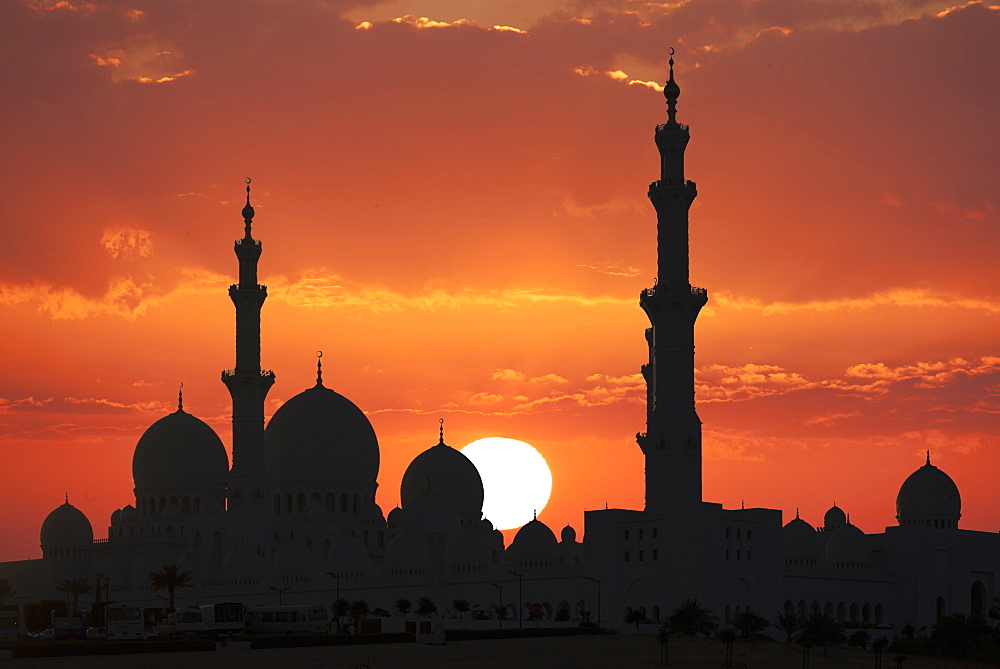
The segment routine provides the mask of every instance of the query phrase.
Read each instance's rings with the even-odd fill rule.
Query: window
[[[652,530],[652,533],[653,539],[657,539],[658,537],[658,529],[654,527]]]
[[[736,552],[736,560],[741,560],[741,550],[737,549]]]
[[[747,535],[747,539],[750,540],[752,537],[752,530],[748,529]]]
[[[727,539],[730,538],[730,528],[728,527],[726,527],[725,532],[725,536]]]
[[[726,554],[726,560],[729,560],[730,558],[730,549],[727,548],[725,552]]]
[[[658,549],[653,549],[652,554],[652,559],[655,560],[653,561],[658,560]]]
[[[737,528],[736,534],[736,538],[739,539],[741,538],[741,529],[739,528]]]
[[[630,554],[629,551],[625,551],[624,554],[624,560],[625,562],[629,562],[630,558]]]
[[[747,559],[748,561],[752,561],[752,552],[753,551],[749,550],[747,552]]]
[[[624,538],[626,541],[629,540],[629,531],[627,528],[624,532]]]
[[[639,529],[638,532],[638,539],[642,540],[644,537],[644,531],[643,529]]]
[[[644,552],[643,550],[639,550],[638,553],[638,560],[640,561],[644,561]]]

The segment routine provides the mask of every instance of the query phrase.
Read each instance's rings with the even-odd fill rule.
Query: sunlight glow
[[[513,529],[522,526],[543,510],[550,498],[552,486],[552,474],[543,456],[532,446],[524,442],[508,438],[490,437],[475,441],[460,450],[476,465],[482,478],[484,489],[483,515],[499,530]]]

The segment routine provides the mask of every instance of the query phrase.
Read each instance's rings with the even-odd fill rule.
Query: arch
[[[360,494],[353,494],[353,508],[352,512],[357,515],[360,511]]]
[[[336,503],[336,499],[334,493],[328,492],[325,496],[325,504],[327,512],[331,512],[335,511]]]
[[[834,607],[833,602],[827,601],[824,606],[824,614],[828,617],[833,618],[834,614]]]
[[[936,600],[936,618],[940,618],[944,616],[946,612],[946,606],[945,601],[943,597],[939,596]]]
[[[870,622],[871,618],[872,608],[870,603],[865,602],[862,607],[862,623],[866,624]]]
[[[884,620],[884,608],[881,603],[877,603],[875,607],[874,614],[875,618],[874,620],[875,624],[882,624]]]
[[[171,496],[170,499],[170,504],[175,505],[179,504],[178,503],[178,498],[175,496]]]
[[[194,496],[193,511],[196,513],[200,513],[201,509],[201,498],[197,495],[195,498]]]
[[[844,601],[840,601],[837,606],[837,612],[836,617],[839,622],[846,622],[847,618],[847,607]]]
[[[307,496],[303,491],[298,494],[297,502],[298,512],[302,513],[305,509],[307,504]]]
[[[800,600],[798,604],[799,613],[803,616],[806,616],[808,612],[808,608],[806,603],[804,600]]]
[[[186,513],[190,512],[190,499],[187,495],[182,498],[182,511]]]
[[[348,510],[348,495],[345,493],[341,493],[340,498],[340,512],[345,514]]]
[[[859,608],[857,603],[853,602],[850,606],[849,611],[849,619],[851,623],[857,623],[859,615]]]
[[[643,578],[639,578],[632,581],[625,590],[624,602],[629,605],[628,610],[635,608],[639,608],[642,602],[653,595],[655,589],[650,580]]]
[[[292,513],[292,497],[291,493],[286,493],[285,502],[286,500],[285,509],[285,513]]]
[[[970,614],[976,616],[985,617],[987,612],[987,604],[988,600],[986,590],[982,582],[977,580],[972,584],[970,602]]]

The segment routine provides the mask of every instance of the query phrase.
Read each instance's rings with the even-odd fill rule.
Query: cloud
[[[107,10],[106,6],[90,2],[72,2],[68,0],[27,0],[23,3],[28,7],[41,14],[52,12],[56,12],[61,10],[80,13],[94,13],[100,11]]]
[[[629,265],[625,266],[612,263],[607,263],[602,265],[577,265],[577,267],[588,269],[610,276],[617,276],[630,278],[639,276],[645,271],[637,267]]]
[[[113,259],[119,259],[127,261],[142,257],[149,257],[152,253],[152,236],[150,231],[139,227],[119,226],[105,228],[102,233],[101,242],[105,249]]]
[[[91,53],[90,58],[98,66],[110,69],[112,81],[116,83],[133,82],[144,84],[159,84],[172,82],[196,73],[194,69],[181,67],[183,55],[174,48],[151,41],[151,37],[145,35],[128,41],[119,48],[107,49],[100,53]]]
[[[563,377],[553,373],[549,373],[542,376],[533,377],[528,381],[531,383],[539,383],[562,384],[568,384],[569,380]]]
[[[392,23],[409,25],[418,29],[439,28],[448,28],[464,26],[476,26],[476,23],[467,19],[460,19],[450,22],[433,20],[425,16],[418,17],[410,14],[390,20]]]
[[[584,65],[573,68],[572,72],[580,76],[589,77],[600,76],[629,85],[639,85],[647,87],[658,92],[663,92],[663,85],[650,81],[645,81],[632,78],[622,70],[602,70],[590,65]]]
[[[502,395],[488,393],[486,392],[481,392],[473,394],[469,398],[469,403],[473,405],[491,405],[499,403],[504,399]]]
[[[712,302],[719,308],[756,311],[766,316],[803,312],[828,312],[866,310],[889,306],[894,307],[918,307],[951,308],[984,311],[990,313],[1000,313],[1000,302],[986,298],[967,298],[934,291],[930,289],[906,288],[895,288],[859,297],[849,297],[799,302],[787,302],[783,301],[767,302],[751,298],[736,297],[724,291],[713,293]]]
[[[512,369],[496,369],[491,376],[492,380],[517,381],[522,381],[526,378],[523,373]]]

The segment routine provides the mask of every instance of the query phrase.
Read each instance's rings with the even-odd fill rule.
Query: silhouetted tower
[[[230,286],[229,291],[236,313],[236,368],[222,372],[222,379],[231,394],[233,407],[233,460],[228,485],[228,504],[230,523],[230,544],[253,547],[263,556],[268,546],[269,510],[269,484],[265,467],[264,422],[264,400],[275,379],[273,372],[260,369],[260,312],[267,295],[266,287],[257,283],[257,264],[262,251],[261,242],[252,238],[251,227],[254,211],[250,203],[250,179],[247,177],[247,200],[242,212],[245,224],[244,238],[235,241],[234,250],[239,262],[239,283]]]
[[[641,369],[647,385],[647,433],[637,435],[637,441],[645,455],[646,471],[646,510],[658,510],[672,504],[700,502],[702,493],[701,464],[701,422],[695,410],[694,383],[694,325],[700,310],[707,302],[707,291],[689,284],[689,258],[688,211],[697,194],[695,182],[684,179],[684,152],[690,138],[688,127],[676,122],[676,104],[680,91],[673,74],[674,60],[670,58],[670,74],[664,88],[669,120],[655,128],[655,142],[661,157],[660,179],[650,185],[648,195],[657,213],[657,276],[654,286],[641,292],[640,304],[653,326],[645,331],[650,361]]]

